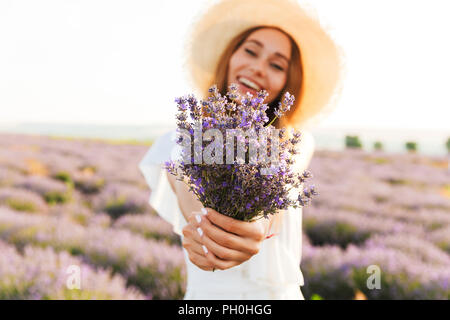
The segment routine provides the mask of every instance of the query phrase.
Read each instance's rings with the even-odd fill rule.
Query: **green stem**
[[[266,127],[270,126],[278,117],[276,115],[273,120],[268,124],[264,127]]]

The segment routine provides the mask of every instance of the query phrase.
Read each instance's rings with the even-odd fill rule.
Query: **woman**
[[[302,129],[302,139],[299,156],[295,160],[294,170],[300,172],[306,169],[314,151],[313,137],[304,129],[334,104],[342,74],[342,53],[318,22],[295,2],[287,0],[224,0],[211,6],[194,22],[186,47],[186,66],[194,86],[206,98],[208,88],[215,83],[223,96],[231,83],[237,83],[241,94],[248,92],[254,94],[264,88],[269,94],[265,101],[269,106],[267,114],[270,121],[281,97],[287,92],[295,95],[296,101],[290,112],[273,124],[277,127],[294,127]],[[173,225],[175,232],[181,236],[185,255],[188,275],[185,299],[303,299],[300,288],[304,281],[300,268],[302,232],[301,209],[290,209],[279,212],[268,220],[260,219],[254,222],[238,221],[203,206],[182,182],[176,180],[161,168],[164,161],[177,158],[179,154],[172,132],[157,140],[141,162],[140,167],[152,191],[150,203],[161,216]]]

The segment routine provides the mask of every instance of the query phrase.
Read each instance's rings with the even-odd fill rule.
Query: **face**
[[[228,70],[228,86],[232,83],[238,84],[240,94],[245,95],[247,91],[256,96],[257,92],[264,89],[268,92],[268,96],[264,102],[268,104],[275,100],[285,85],[287,80],[288,69],[291,57],[291,43],[289,38],[279,30],[267,28],[257,30],[250,34],[240,47],[236,50],[230,58]]]

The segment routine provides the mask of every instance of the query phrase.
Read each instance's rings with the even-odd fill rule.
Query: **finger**
[[[242,262],[247,260],[252,256],[244,252],[231,249],[224,247],[220,245],[215,242],[205,233],[202,237],[203,242],[206,247],[208,251],[210,251],[218,258],[223,260],[232,261],[238,261]]]
[[[196,212],[195,211],[190,215],[189,215],[188,219],[188,223],[195,227],[198,227],[199,221],[202,215],[200,211]]]
[[[200,268],[204,270],[211,271],[215,268],[215,264],[214,266],[204,255],[200,255],[194,252],[192,252],[189,254],[189,258],[191,262]]]
[[[208,218],[203,218],[202,222],[200,223],[200,227],[205,234],[215,243],[223,247],[234,250],[239,251],[248,252],[252,252],[253,244],[252,239],[244,238],[219,228],[210,222]],[[202,238],[202,242],[204,241]]]
[[[187,248],[185,249],[191,248],[197,252],[199,254],[203,254],[203,250],[202,247],[204,244],[201,236],[203,235],[203,231],[198,229],[200,229],[201,228],[194,229],[191,225],[187,225],[187,226],[183,228],[183,233],[184,237],[182,243],[183,241],[183,247]]]
[[[226,231],[238,235],[240,235],[242,232],[239,227],[237,223],[236,224],[237,220],[227,216],[219,213],[213,209],[209,208],[204,208],[207,210],[207,214],[205,215],[210,221],[212,223]]]
[[[258,239],[261,237],[261,233],[265,231],[261,229],[262,225],[252,222],[240,221],[222,214],[210,208],[206,208],[207,210],[207,218],[213,223],[217,225],[223,229],[231,233],[237,234],[237,235],[254,239]]]
[[[203,231],[199,224],[196,221],[196,225],[193,225],[193,223],[190,223],[184,227],[182,232],[184,236],[190,238],[194,240],[200,244],[203,244],[201,237],[201,236],[203,233]]]
[[[217,269],[224,270],[231,268],[242,263],[243,262],[236,261],[222,260],[216,257],[215,256],[211,251],[209,251],[206,256],[207,261],[214,267]]]
[[[182,244],[183,248],[185,248],[189,253],[194,252],[199,255],[205,256],[205,253],[202,247],[204,245],[201,243],[199,243],[194,240],[191,238],[184,238]]]
[[[183,240],[183,246],[186,250],[190,251],[194,251],[196,253],[200,255],[205,255],[208,251],[207,247],[204,244],[204,234],[200,227],[195,230],[192,229],[194,228],[190,224],[188,227],[183,228],[183,233],[185,236]]]
[[[205,217],[207,213],[206,209],[203,208],[202,211],[198,212],[193,212],[193,214],[188,218],[191,219],[192,219],[192,223],[194,226],[199,220],[198,221],[199,217],[201,219],[204,215]],[[224,231],[226,231],[226,230],[217,225],[216,225],[211,222],[213,225],[220,229]],[[192,218],[191,217],[192,215]]]

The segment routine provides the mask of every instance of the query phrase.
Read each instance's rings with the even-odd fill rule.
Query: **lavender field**
[[[148,145],[110,143],[90,140],[57,139],[43,136],[0,134],[0,299],[181,299],[184,295],[186,280],[185,264],[179,238],[148,204],[150,192],[138,168],[138,164],[148,149]],[[310,169],[319,194],[303,214],[304,235],[301,267],[305,280],[302,292],[306,299],[318,297],[325,299],[450,299],[450,174],[447,157],[428,157],[413,153],[395,154],[347,150],[343,151],[316,151]],[[73,265],[79,266],[81,273],[81,289],[69,289],[67,284],[68,270]],[[381,289],[369,289],[367,268],[374,265],[380,269]]]

